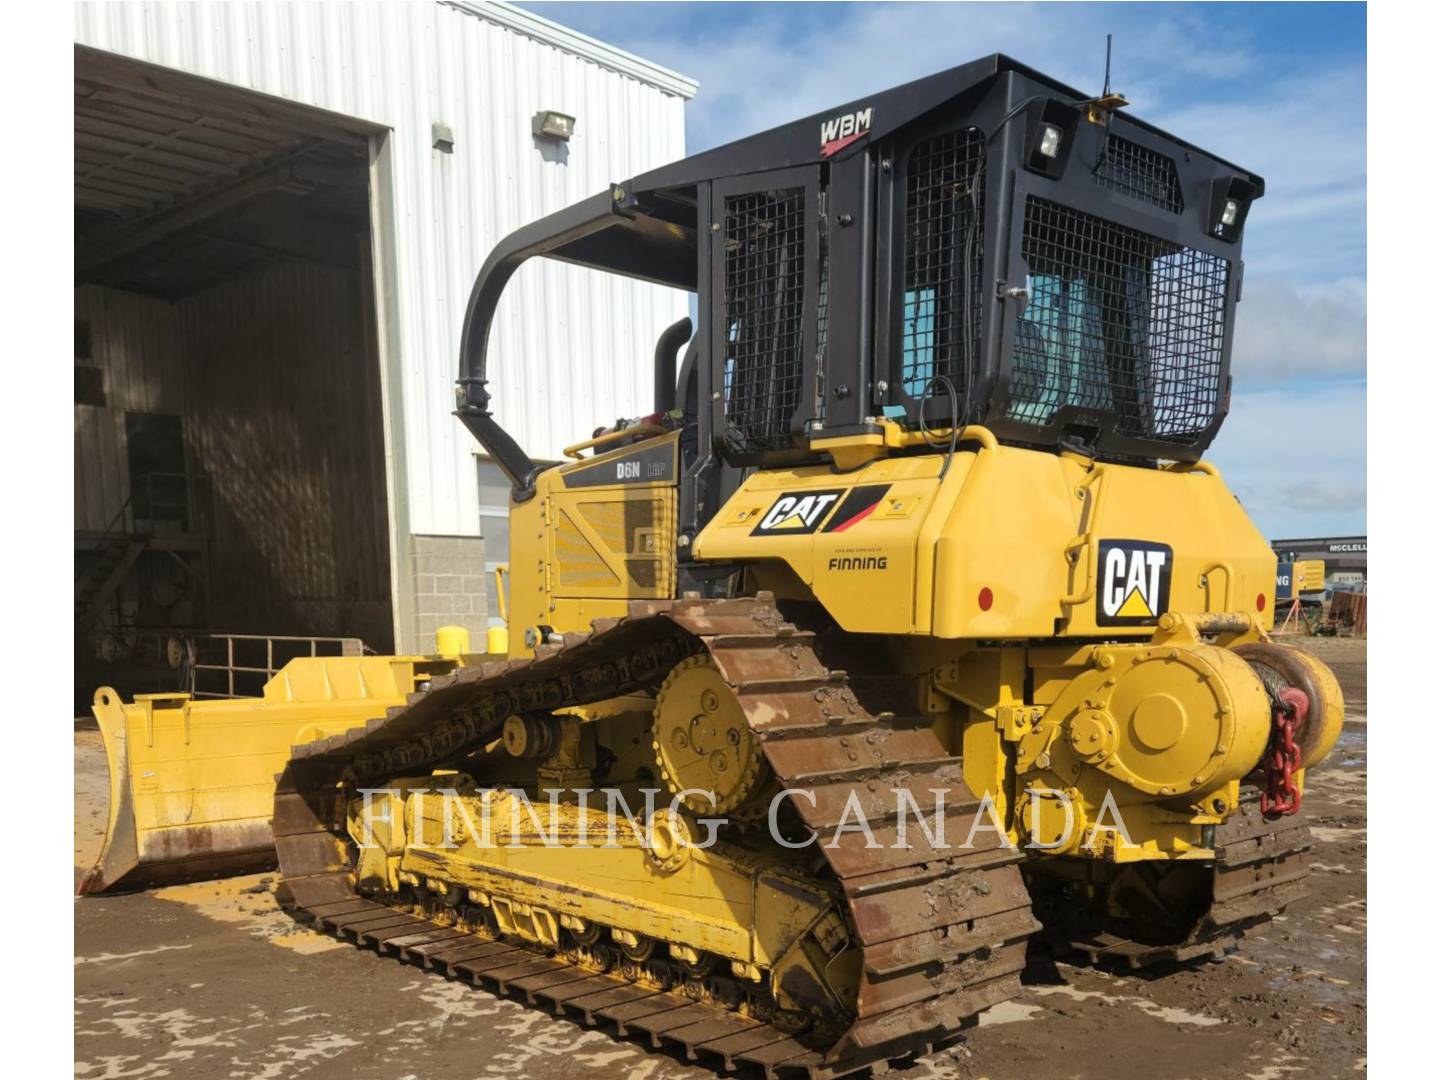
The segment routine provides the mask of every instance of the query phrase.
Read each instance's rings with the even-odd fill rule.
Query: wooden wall
[[[228,631],[358,636],[384,652],[393,647],[383,434],[373,312],[367,287],[357,270],[286,261],[173,303],[89,286],[76,291],[77,319],[89,313],[95,363],[105,363],[107,385],[125,388],[105,409],[76,405],[76,528],[102,528],[123,500],[125,479],[124,416],[127,407],[182,414],[192,475],[204,477],[199,494],[210,502],[211,627]]]

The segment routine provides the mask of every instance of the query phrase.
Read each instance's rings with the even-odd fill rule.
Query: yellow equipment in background
[[[1302,593],[1323,591],[1325,587],[1325,564],[1323,560],[1302,560],[1294,563],[1294,591],[1297,595]]]

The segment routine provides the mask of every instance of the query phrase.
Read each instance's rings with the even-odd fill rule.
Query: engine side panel
[[[694,553],[702,559],[783,562],[846,631],[931,636],[949,639],[1011,639],[1062,636],[1147,637],[1165,612],[1253,612],[1267,629],[1273,622],[1275,556],[1221,478],[1212,468],[1172,471],[1093,462],[1073,456],[1005,447],[957,452],[946,470],[944,455],[882,458],[843,473],[825,465],[769,470],[750,476],[696,540]]]

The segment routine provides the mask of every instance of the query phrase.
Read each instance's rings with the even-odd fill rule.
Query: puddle
[[[327,1028],[317,1032],[276,1034],[277,1030],[300,1020],[329,1019],[323,1012],[277,1020],[255,1011],[244,1021],[228,1023],[220,1018],[200,1016],[184,1008],[153,1012],[135,1008],[112,1008],[112,1003],[83,996],[75,998],[80,1008],[100,1003],[105,1011],[99,1016],[77,1016],[75,1027],[77,1048],[85,1037],[132,1042],[153,1049],[153,1056],[105,1054],[87,1060],[77,1055],[75,1076],[89,1078],[156,1078],[176,1075],[175,1064],[189,1063],[188,1074],[197,1076],[198,1058],[212,1059],[227,1052],[234,1069],[228,1074],[262,1080],[276,1080],[305,1071],[363,1043]]]
[[[1281,1080],[1286,1074],[1295,1073],[1305,1073],[1309,1071],[1304,1065],[1275,1064],[1266,1067],[1259,1072],[1246,1074],[1246,1080]],[[1288,1056],[1287,1060],[1297,1061],[1304,1060]]]
[[[190,948],[190,944],[176,945],[167,945],[126,953],[104,953],[90,957],[75,956],[73,963],[77,966],[84,964],[104,963],[129,960],[138,957],[152,955],[168,951],[176,951]]]
[[[1044,1011],[1043,1007],[1012,1001],[1006,1001],[997,1004],[979,1013],[978,1026],[983,1027],[1025,1021]]]
[[[1351,769],[1366,765],[1367,737],[1367,726],[1363,721],[1351,727],[1347,716],[1347,722],[1329,758],[1322,764],[1338,769]]]
[[[1162,1006],[1146,998],[1111,995],[1096,991],[1082,991],[1070,986],[1034,987],[1032,992],[1042,995],[1062,995],[1077,1000],[1095,999],[1108,1004],[1128,1004],[1162,1022],[1207,1027],[1222,1024],[1220,1019],[1172,1007]]]
[[[345,943],[298,925],[280,909],[269,886],[274,874],[247,876],[166,887],[152,892],[156,898],[181,904],[214,921],[237,925],[259,939],[303,955],[307,955],[346,948]]]
[[[1364,827],[1352,828],[1331,827],[1311,825],[1310,830],[1315,839],[1325,843],[1335,843],[1356,840],[1365,841],[1368,830]]]

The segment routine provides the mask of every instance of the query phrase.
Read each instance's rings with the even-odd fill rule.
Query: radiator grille
[[[980,342],[985,138],[976,128],[938,135],[917,145],[910,156],[906,185],[906,215],[901,382],[909,396],[922,396],[934,376],[948,376],[964,398],[979,364]]]
[[[1111,133],[1106,140],[1104,154],[1094,173],[1096,181],[1101,186],[1177,214],[1183,213],[1184,205],[1176,165],[1172,158]]]
[[[1215,419],[1220,403],[1229,262],[1217,256],[1183,246],[1030,195],[1025,204],[1022,252],[1031,276],[1031,297],[1016,321],[1008,416],[1026,423],[1048,425],[1063,406],[1072,405],[1113,414],[1119,435],[1189,444]]]
[[[724,200],[724,296],[726,327],[724,398],[727,442],[737,451],[745,454],[794,446],[791,426],[802,399],[805,236],[805,195],[803,187],[729,195]]]

